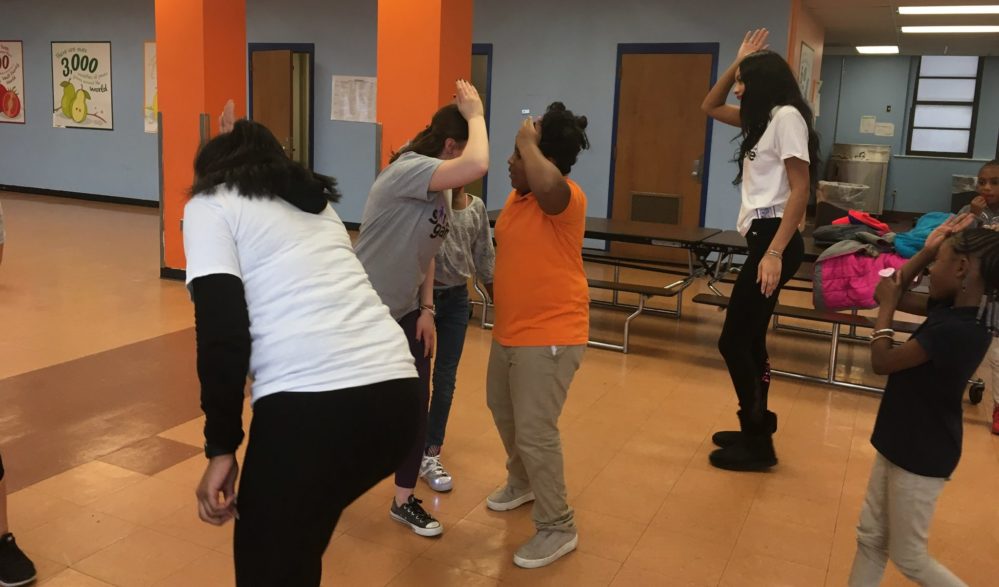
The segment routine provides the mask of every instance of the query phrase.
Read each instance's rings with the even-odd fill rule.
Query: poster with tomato
[[[112,105],[112,71],[110,42],[52,42],[53,118],[53,128],[85,128],[107,130],[113,130]]]
[[[25,117],[23,105],[24,95],[23,46],[21,41],[0,41],[0,123],[25,123]]]
[[[156,133],[158,130],[158,100],[156,78],[156,47],[155,42],[144,42],[144,131],[147,133]]]

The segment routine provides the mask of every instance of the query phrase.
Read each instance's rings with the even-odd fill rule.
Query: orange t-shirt
[[[493,333],[496,341],[505,346],[560,346],[587,344],[589,323],[589,289],[581,255],[585,228],[586,196],[578,184],[566,178],[571,194],[567,208],[558,215],[548,215],[542,210],[533,194],[518,195],[515,189],[510,195],[495,225],[495,236],[497,244],[494,278],[495,318]]]

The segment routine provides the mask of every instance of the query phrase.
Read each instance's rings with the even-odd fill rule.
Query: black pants
[[[418,391],[419,405],[411,415],[413,423],[416,427],[407,456],[396,471],[395,480],[396,486],[404,488],[415,488],[425,448],[426,435],[430,397],[430,383],[431,367],[430,358],[425,356],[424,343],[416,339],[416,333],[417,321],[420,316],[420,310],[416,310],[403,317],[398,321],[404,332],[408,341],[418,374],[419,382]]]
[[[5,473],[3,465],[2,456],[1,454],[0,456],[0,480],[1,482],[4,478]]]
[[[417,379],[404,379],[348,389],[316,393],[286,392],[263,397],[255,402],[248,446],[239,488],[237,507],[240,516],[235,525],[234,552],[237,585],[241,587],[314,587],[320,584],[323,556],[342,510],[398,467],[411,445],[416,425],[413,415],[418,408]]]
[[[770,378],[769,360],[766,345],[766,337],[770,321],[777,303],[779,291],[798,270],[803,258],[803,240],[797,231],[784,249],[779,286],[769,298],[765,297],[756,281],[758,267],[780,225],[780,218],[754,220],[747,235],[749,254],[734,285],[718,346],[728,368],[740,404],[740,419],[743,431],[749,433],[766,433],[764,421],[766,412]]]

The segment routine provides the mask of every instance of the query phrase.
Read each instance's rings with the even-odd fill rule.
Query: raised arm
[[[459,79],[456,83],[456,103],[463,117],[467,120],[469,133],[467,143],[461,155],[455,158],[443,162],[434,172],[429,185],[429,191],[434,192],[469,184],[482,177],[487,173],[489,165],[488,142],[482,102],[473,84]]]
[[[539,124],[531,119],[525,119],[516,138],[516,145],[520,156],[524,161],[528,185],[543,211],[549,215],[556,215],[561,213],[567,208],[570,201],[571,193],[565,178],[555,164],[548,160],[541,151],[539,146],[541,138]]]
[[[701,108],[707,115],[721,122],[741,128],[740,107],[726,103],[728,95],[736,83],[736,73],[743,58],[750,54],[768,48],[766,42],[769,32],[765,29],[759,29],[747,32],[739,49],[735,60],[718,79],[707,95],[702,103]]]

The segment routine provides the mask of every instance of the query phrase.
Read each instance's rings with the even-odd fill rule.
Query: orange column
[[[382,125],[382,163],[387,164],[391,152],[398,149],[428,124],[433,113],[441,106],[451,101],[454,93],[454,81],[460,78],[471,79],[472,0],[378,0],[377,81],[377,119]]]
[[[187,191],[193,182],[193,161],[200,143],[200,117],[202,113],[209,114],[212,135],[218,132],[218,117],[226,101],[234,99],[237,118],[246,116],[246,19],[245,0],[155,0],[158,105],[161,116],[163,190],[162,199],[164,260],[163,274],[186,267],[180,223],[187,198]]]

